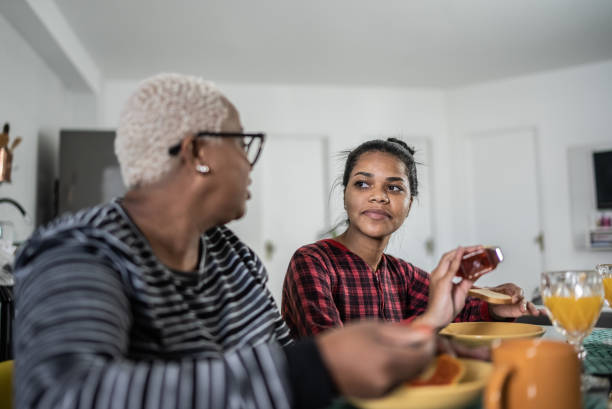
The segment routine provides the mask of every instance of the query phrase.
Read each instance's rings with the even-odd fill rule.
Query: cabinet
[[[608,227],[609,228],[599,228],[591,229],[587,237],[587,247],[593,250],[612,250],[612,228]]]

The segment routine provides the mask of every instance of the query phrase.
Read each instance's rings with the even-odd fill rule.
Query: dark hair
[[[414,148],[407,145],[405,142],[395,138],[388,138],[384,140],[379,139],[367,141],[363,143],[351,151],[348,155],[345,166],[342,181],[343,187],[345,191],[353,168],[362,154],[370,152],[381,152],[391,154],[404,163],[406,170],[410,188],[411,197],[416,197],[418,194],[418,184],[416,167],[416,163],[413,156],[415,152]]]

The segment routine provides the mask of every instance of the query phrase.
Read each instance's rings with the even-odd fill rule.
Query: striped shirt
[[[37,231],[20,251],[16,260],[15,379],[16,408],[286,408],[295,403],[290,365],[293,348],[282,348],[290,343],[289,333],[266,286],[267,274],[259,258],[226,227],[214,227],[201,237],[202,255],[197,272],[179,272],[170,270],[157,259],[144,236],[116,200],[63,218]],[[310,353],[315,348],[311,340]]]

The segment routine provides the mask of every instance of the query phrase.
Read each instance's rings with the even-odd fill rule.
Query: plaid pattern
[[[327,239],[299,248],[292,257],[284,282],[282,298],[282,314],[294,338],[313,335],[329,328],[341,326],[346,322],[369,318],[395,322],[412,319],[424,313],[428,304],[429,278],[428,273],[400,259],[384,254],[378,268],[375,272],[357,255],[335,240]],[[486,302],[469,297],[464,308],[454,321],[486,321],[491,320]]]

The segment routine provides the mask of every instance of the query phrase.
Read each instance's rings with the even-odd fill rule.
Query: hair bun
[[[403,141],[399,139],[391,137],[386,139],[388,140],[386,141],[393,143],[395,143],[399,145],[406,150],[412,155],[414,155],[415,151],[414,147],[412,147],[408,145]]]

